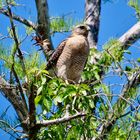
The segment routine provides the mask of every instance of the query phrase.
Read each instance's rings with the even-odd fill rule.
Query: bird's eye
[[[80,29],[85,29],[85,26],[80,26]]]

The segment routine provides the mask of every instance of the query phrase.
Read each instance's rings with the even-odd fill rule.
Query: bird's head
[[[88,36],[88,33],[90,29],[88,25],[82,24],[78,25],[72,30],[72,33],[78,35],[82,35],[86,37]]]

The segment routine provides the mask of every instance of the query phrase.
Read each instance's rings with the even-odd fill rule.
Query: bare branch
[[[26,123],[22,123],[25,122],[28,116],[28,111],[25,107],[20,97],[17,93],[18,91],[16,86],[12,85],[11,85],[7,82],[0,76],[0,91],[2,92],[3,96],[5,96],[13,106],[16,111],[21,123],[21,124],[24,129],[24,131],[27,131],[27,128]]]
[[[117,120],[127,115],[128,114],[130,113],[128,111],[126,114],[122,114],[125,112],[121,111],[123,112],[119,112],[118,109],[118,108],[122,108],[122,110],[124,110],[127,105],[126,100],[125,103],[123,99],[122,101],[120,97],[114,106],[115,111],[114,112],[118,115],[116,116],[112,116],[112,117],[111,121],[110,121],[103,125],[101,135],[95,140],[106,139],[107,134],[109,133],[116,122]],[[133,73],[133,74],[126,85],[124,87],[121,93],[121,97],[125,98],[127,100],[132,97],[130,95],[129,93],[132,88],[136,88],[140,83],[140,70],[137,70],[137,71]],[[123,108],[122,106],[123,103]]]
[[[64,116],[64,117],[52,120],[45,120],[37,121],[37,126],[42,127],[46,127],[50,125],[57,125],[58,124],[67,122],[77,118],[78,118],[88,115],[86,113],[80,112],[78,113],[74,114],[76,115],[70,116]]]
[[[135,72],[131,75],[131,77],[126,85],[124,85],[123,90],[122,88],[121,95],[119,96],[121,96],[127,100],[132,97],[131,96],[129,93],[132,88],[136,88],[140,83],[140,70],[139,70]],[[120,99],[119,99],[116,104],[117,107],[113,107],[116,108],[121,107],[122,109],[121,105],[123,104],[123,110],[125,108],[127,104],[125,103],[124,105],[124,101],[123,101]],[[116,112],[117,114],[117,109]]]
[[[23,133],[23,131],[21,130],[17,130],[7,122],[3,120],[0,120],[0,123],[5,124],[3,125],[8,127],[5,127],[4,131],[6,131],[6,133],[11,132],[9,131],[14,131],[16,133]]]
[[[24,24],[25,25],[34,29],[35,31],[36,29],[36,25],[32,22],[31,21],[19,16],[14,14],[13,12],[12,14],[12,18],[17,21],[19,21],[19,22]],[[9,12],[6,10],[2,8],[0,8],[0,13],[4,15],[9,17]]]
[[[41,39],[42,40],[48,39],[49,41],[50,46],[49,44],[47,47],[49,47],[49,50],[53,50],[54,49],[53,46],[51,39],[50,30],[49,16],[48,13],[48,5],[47,0],[36,0],[36,4],[38,17],[38,25],[35,24],[29,20],[26,19],[16,15],[12,13],[12,17],[13,19],[18,21],[29,27],[33,28],[36,32],[37,36],[39,36]],[[10,16],[8,11],[2,8],[0,8],[0,13],[9,17]],[[42,48],[42,49],[47,60],[46,47],[46,46],[39,46]]]
[[[136,24],[125,33],[119,38],[120,43],[121,42],[124,49],[128,49],[128,47],[129,47],[137,41],[140,37],[140,22],[137,22]]]

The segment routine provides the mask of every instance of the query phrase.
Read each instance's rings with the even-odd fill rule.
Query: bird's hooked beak
[[[88,31],[91,31],[91,29],[89,25],[87,24],[86,23],[86,27]]]

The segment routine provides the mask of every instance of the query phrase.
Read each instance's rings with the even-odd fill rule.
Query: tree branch
[[[117,120],[127,115],[130,112],[125,113],[127,114],[122,114],[125,112],[121,111],[121,112],[117,109],[119,108],[120,110],[120,107],[123,111],[126,107],[127,105],[127,103],[122,100],[121,99],[120,97],[114,106],[115,111],[114,109],[115,114],[117,114],[117,116],[112,116],[112,117],[111,121],[109,121],[105,124],[103,125],[100,136],[95,140],[106,139],[107,135],[111,130],[115,124]],[[131,96],[129,93],[132,88],[136,88],[140,83],[140,70],[137,70],[131,77],[131,79],[129,79],[128,83],[125,85],[121,93],[121,96],[127,100],[132,97]]]
[[[46,127],[50,125],[57,125],[58,124],[67,122],[77,118],[78,118],[88,115],[86,113],[80,112],[72,116],[64,116],[64,117],[52,120],[47,120],[37,121],[37,127]]]
[[[119,96],[121,96],[127,100],[133,96],[135,95],[134,91],[132,96],[131,89],[134,88],[136,89],[137,87],[140,83],[140,70],[138,70],[132,74],[131,77],[128,82],[123,88],[121,92],[121,95]],[[124,110],[127,104],[128,103],[124,103],[124,101],[119,98],[115,106],[113,107],[115,108],[119,108],[119,107],[122,108],[123,111]],[[117,110],[114,112],[119,113]],[[123,105],[123,109],[122,107],[122,103]]]
[[[140,37],[140,22],[137,22],[136,24],[125,33],[119,38],[120,43],[121,42],[124,49],[128,49],[128,47],[129,47],[137,41]]]
[[[35,31],[36,29],[36,25],[32,22],[24,18],[14,14],[13,12],[12,14],[12,18],[17,21],[24,24],[25,25],[34,29]],[[4,15],[9,17],[9,12],[6,10],[2,8],[0,8],[0,13]]]
[[[94,59],[96,60],[92,62],[94,63],[92,64],[96,64],[98,60],[99,63],[103,61],[104,62],[105,57],[107,56],[106,54],[107,52],[110,57],[111,55],[111,58],[105,66],[108,67],[112,64],[112,61],[113,63],[116,59],[116,57],[118,57],[117,60],[118,58],[122,58],[122,56],[124,51],[122,51],[127,49],[133,44],[140,38],[140,22],[137,22],[136,24],[125,33],[118,39],[118,43],[115,44],[110,46],[110,47],[102,51],[104,52],[99,55],[97,54],[96,56],[96,53],[93,57],[93,61]],[[104,75],[105,71],[103,70],[106,70],[102,67],[105,65],[103,64],[103,66],[101,65],[100,64],[101,68],[100,66],[101,72],[100,77],[102,77]],[[121,51],[123,52],[121,53],[120,54],[120,56],[115,55],[118,54]],[[114,47],[115,49],[117,46],[118,48],[114,52]],[[116,51],[120,51],[118,52],[116,52]],[[120,61],[122,59],[118,60]]]
[[[22,126],[25,132],[26,131],[27,133],[27,127],[26,122],[28,115],[28,110],[25,108],[23,103],[20,97],[17,93],[18,91],[16,86],[12,85],[11,85],[7,82],[0,76],[0,91],[2,91],[3,96],[7,98],[8,100],[13,106],[16,111]]]
[[[53,46],[51,39],[50,30],[49,16],[48,13],[48,4],[46,0],[36,0],[36,4],[38,15],[38,25],[35,24],[29,20],[26,19],[16,15],[13,12],[12,14],[12,18],[15,20],[20,22],[21,23],[22,23],[27,26],[33,28],[36,32],[37,36],[41,37],[41,41],[42,40],[48,39],[49,41],[49,46],[48,44],[47,48],[49,48],[49,50],[53,50],[54,49]],[[8,11],[2,8],[0,8],[0,13],[9,17],[10,16]],[[47,59],[48,51],[46,49],[46,46],[42,45],[39,47],[41,47],[44,53]]]
[[[140,108],[140,105],[137,106],[126,113],[120,116],[118,116],[120,117],[116,119],[118,119],[122,118],[128,115],[139,108]]]
[[[36,111],[34,99],[35,99],[36,89],[35,91],[34,86],[35,85],[31,84],[29,96],[29,120],[30,124],[29,127],[29,139],[31,140],[35,140],[37,135],[37,133],[39,129],[38,128],[36,129],[33,128],[36,126]]]
[[[124,116],[123,112],[124,111],[120,112],[119,112],[118,108],[122,108],[123,111],[127,105],[126,101],[125,103],[120,97],[114,106],[115,112],[114,110],[115,114],[119,114],[119,117],[118,115],[116,116],[112,116],[112,120],[103,125],[100,136],[95,140],[106,139],[107,134],[109,133],[118,119]],[[140,38],[140,22],[138,22],[118,39],[118,41],[120,41],[122,49],[127,49],[133,44]],[[134,88],[136,88],[140,83],[140,70],[138,70],[134,72],[131,76],[131,77],[128,82],[124,87],[122,91],[120,96],[127,100],[133,96],[129,94],[131,89]],[[100,59],[102,59],[101,57]],[[123,103],[123,107],[122,105]]]

